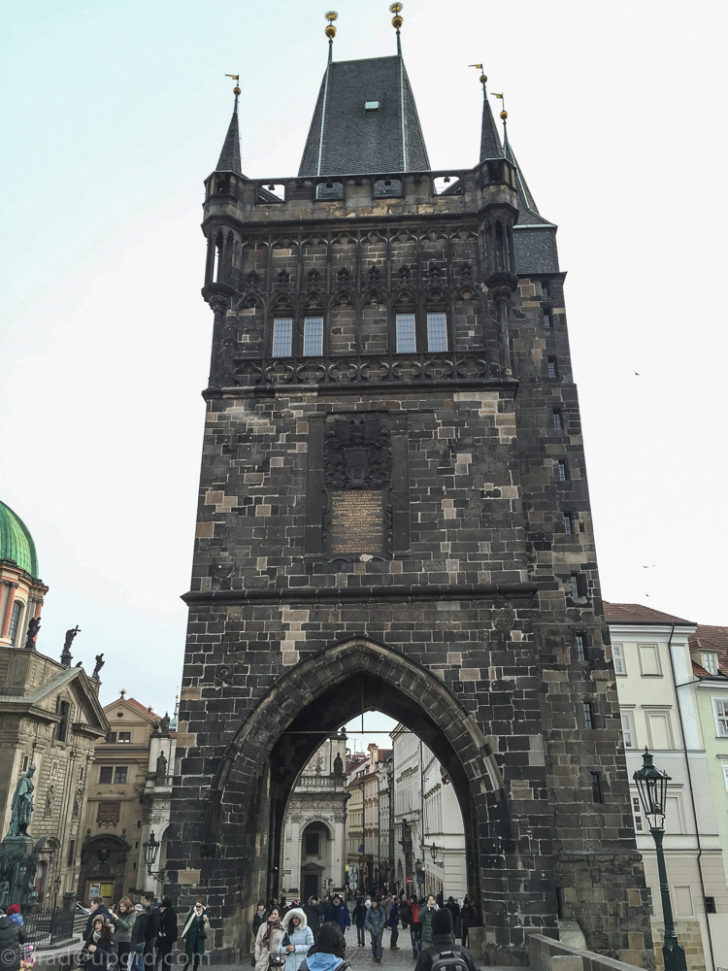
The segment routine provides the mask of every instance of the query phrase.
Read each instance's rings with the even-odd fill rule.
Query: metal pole
[[[664,929],[663,957],[665,971],[687,971],[685,955],[684,951],[679,945],[675,932],[664,855],[663,845],[664,829],[652,827],[650,831],[655,842],[657,863],[663,911]]]

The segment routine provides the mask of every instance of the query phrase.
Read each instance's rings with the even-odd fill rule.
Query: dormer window
[[[700,656],[700,661],[701,665],[710,675],[718,675],[718,664],[717,655],[715,652],[703,651]]]

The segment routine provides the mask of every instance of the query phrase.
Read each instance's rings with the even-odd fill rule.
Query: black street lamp
[[[664,925],[664,943],[662,948],[665,971],[687,971],[684,949],[679,946],[674,927],[663,848],[665,805],[667,784],[670,778],[667,773],[654,767],[652,756],[646,747],[643,756],[643,767],[633,775],[644,812],[650,823],[650,830],[656,846],[656,855],[662,902]]]
[[[144,841],[142,845],[144,853],[145,862],[148,870],[148,874],[154,876],[159,880],[163,880],[165,872],[163,868],[159,871],[153,871],[152,868],[156,860],[159,849],[161,845],[155,838],[154,832],[151,830],[148,840]]]

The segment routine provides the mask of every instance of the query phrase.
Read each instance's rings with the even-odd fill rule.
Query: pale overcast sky
[[[179,597],[189,585],[203,417],[212,316],[200,296],[205,248],[199,227],[204,180],[217,161],[232,109],[230,73],[240,72],[243,170],[253,177],[295,176],[326,60],[324,5],[306,0],[261,4],[184,0],[37,0],[33,2],[1,3],[3,122],[2,288],[0,496],[24,519],[36,540],[41,576],[49,586],[38,643],[40,651],[58,657],[66,628],[81,626],[73,653],[91,669],[95,653],[105,652],[101,701],[108,703],[123,688],[161,713],[172,708],[183,657],[186,610]],[[614,0],[610,5],[571,0],[510,2],[406,0],[402,44],[433,168],[470,168],[478,159],[481,92],[472,62],[484,61],[491,91],[505,92],[511,142],[542,214],[557,223],[574,369],[579,390],[603,592],[608,600],[639,602],[703,623],[728,624],[725,585],[726,518],[724,507],[726,369],[724,130],[725,4]],[[340,0],[334,56],[338,60],[392,54],[396,48],[387,2]]]

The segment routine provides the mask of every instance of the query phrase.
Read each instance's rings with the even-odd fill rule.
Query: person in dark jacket
[[[327,909],[325,917],[325,922],[332,922],[337,923],[343,934],[351,924],[351,917],[348,908],[339,895],[335,895],[331,903]]]
[[[395,899],[392,904],[387,917],[387,925],[390,929],[391,933],[390,940],[390,950],[399,950],[397,944],[399,933],[399,906],[397,900]]]
[[[453,934],[452,915],[450,909],[446,907],[434,912],[432,916],[432,929],[433,935],[431,945],[423,949],[420,953],[414,971],[430,971],[433,963],[443,951],[452,951],[462,958],[470,971],[476,971],[476,966],[472,954],[466,947],[455,944]]]
[[[379,903],[378,899],[374,897],[365,919],[365,928],[370,931],[372,952],[374,961],[380,964],[382,959],[382,940],[383,932],[386,921],[386,914],[384,909]]]
[[[367,912],[363,897],[359,897],[353,910],[352,917],[357,930],[357,945],[365,948],[366,942],[364,926]]]
[[[156,960],[155,967],[161,966],[164,971],[170,971],[172,964],[172,958],[171,953],[178,936],[177,916],[169,898],[165,897],[162,901],[159,912],[159,928],[156,945]]]
[[[413,954],[413,958],[417,958],[421,950],[421,929],[422,929],[419,915],[420,911],[420,906],[416,895],[412,895],[410,899],[410,936]]]
[[[464,897],[460,914],[461,932],[461,939],[463,946],[467,945],[469,927],[477,925],[478,919],[474,906],[470,903],[468,898]]]
[[[193,971],[198,971],[202,958],[205,954],[207,934],[210,928],[210,922],[203,902],[199,897],[188,915],[181,935],[185,942],[185,959],[182,971],[187,971],[191,963]]]
[[[310,896],[307,903],[303,908],[305,914],[308,922],[308,926],[310,927],[315,939],[321,924],[321,915],[318,901],[315,896]]]
[[[88,937],[91,932],[93,920],[97,916],[103,917],[105,921],[110,921],[115,928],[117,920],[114,914],[108,909],[104,903],[103,898],[97,896],[90,899],[90,911],[84,932],[84,940]]]
[[[100,969],[104,971],[115,964],[115,953],[113,937],[114,925],[98,913],[93,918],[90,932],[84,939],[84,946],[81,959],[81,967],[87,969]]]
[[[11,920],[4,911],[0,909],[0,971],[18,971],[20,964],[20,944],[24,942],[24,936],[23,931],[19,924]]]

